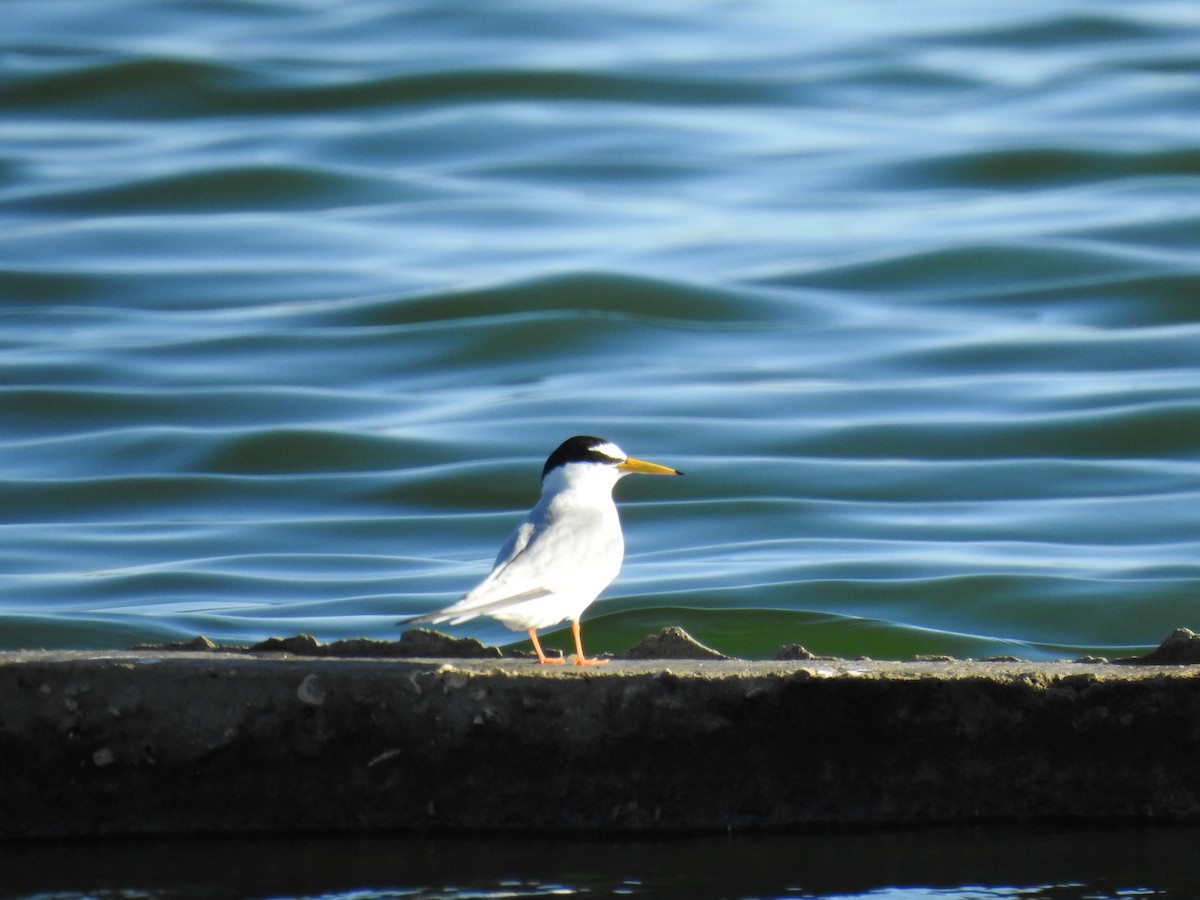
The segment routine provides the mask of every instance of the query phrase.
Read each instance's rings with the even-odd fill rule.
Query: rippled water
[[[395,619],[452,601],[485,573],[500,541],[535,497],[543,457],[569,434],[600,433],[636,455],[687,469],[688,478],[621,484],[629,556],[622,577],[586,618],[590,651],[619,651],[658,626],[676,623],[731,654],[770,656],[782,642],[845,655],[1124,655],[1197,621],[1200,574],[1200,9],[1186,2],[914,3],[706,3],[218,2],[15,0],[5,4],[0,99],[0,646],[111,646],[198,634],[235,642],[306,631],[322,639],[396,636]],[[460,630],[496,642],[519,637],[479,621]]]

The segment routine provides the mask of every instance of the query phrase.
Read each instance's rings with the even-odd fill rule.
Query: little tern
[[[630,457],[613,442],[590,436],[575,436],[562,443],[548,458],[543,469],[540,500],[502,546],[490,574],[459,601],[439,611],[406,620],[411,623],[458,624],[482,615],[492,617],[511,629],[527,631],[540,664],[560,663],[565,660],[544,655],[536,632],[569,619],[575,641],[575,665],[603,665],[607,660],[586,658],[582,649],[579,616],[618,575],[624,556],[624,539],[612,492],[619,479],[630,474],[683,475],[678,470]]]

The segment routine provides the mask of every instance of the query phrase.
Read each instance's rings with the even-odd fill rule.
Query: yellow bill
[[[631,457],[617,465],[617,469],[625,472],[658,475],[683,475],[681,471],[654,463],[640,460]]]

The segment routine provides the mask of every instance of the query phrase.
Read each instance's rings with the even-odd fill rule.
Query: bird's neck
[[[613,505],[612,490],[619,476],[614,470],[590,465],[584,466],[567,465],[554,470],[547,474],[542,486],[542,497],[544,501],[561,497],[565,499],[569,498],[569,502],[586,503],[597,506]]]

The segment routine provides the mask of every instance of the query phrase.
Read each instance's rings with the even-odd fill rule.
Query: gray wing
[[[505,543],[490,574],[459,601],[444,609],[412,621],[459,623],[476,616],[490,614],[521,602],[556,593],[584,594],[590,591],[594,597],[611,582],[619,569],[624,548],[618,528],[615,537],[597,547],[597,533],[586,520],[572,522],[573,527],[550,527],[551,521],[538,516],[525,521],[516,529]]]
[[[521,558],[536,536],[539,527],[528,519],[515,529],[503,543],[490,574],[459,601],[439,611],[405,620],[410,623],[436,623],[448,622],[455,624],[487,613],[505,605],[546,595],[552,591],[536,582],[539,572]]]

